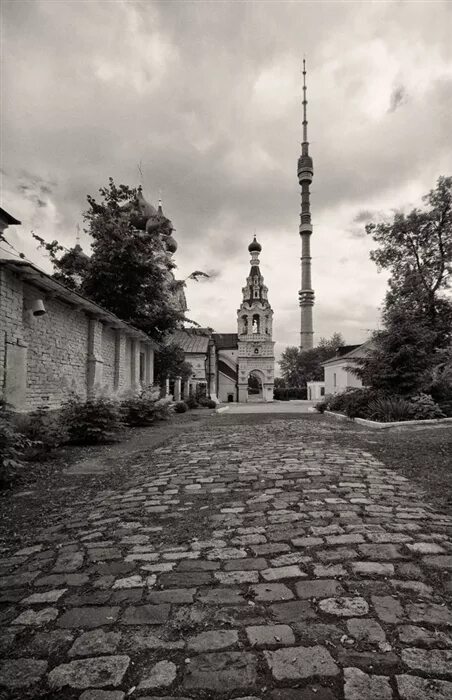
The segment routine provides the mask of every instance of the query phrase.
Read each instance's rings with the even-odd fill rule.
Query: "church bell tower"
[[[273,311],[268,300],[268,289],[265,285],[260,269],[259,255],[263,249],[254,235],[254,239],[248,248],[251,258],[251,269],[246,281],[246,285],[242,290],[243,300],[238,311],[238,398],[239,402],[256,401],[272,401],[274,384],[274,344],[272,337]],[[254,379],[255,393],[250,393],[248,385],[250,376]]]

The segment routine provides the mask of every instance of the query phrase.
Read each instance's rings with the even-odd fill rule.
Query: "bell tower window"
[[[254,334],[259,334],[260,332],[260,317],[257,313],[253,315],[252,325],[252,329]]]

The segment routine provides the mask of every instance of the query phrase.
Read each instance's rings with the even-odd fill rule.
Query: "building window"
[[[325,394],[325,389],[326,388],[322,387],[320,389],[320,396],[324,396]]]

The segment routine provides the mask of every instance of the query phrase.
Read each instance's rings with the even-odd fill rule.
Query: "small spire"
[[[76,226],[76,245],[79,245],[80,243],[80,227],[78,223]]]
[[[159,192],[158,207],[158,212],[159,214],[163,214],[162,203],[162,191],[160,188]]]

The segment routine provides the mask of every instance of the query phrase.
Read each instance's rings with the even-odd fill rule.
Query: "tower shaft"
[[[300,312],[300,350],[307,350],[313,348],[313,315],[314,295],[311,278],[311,262],[310,239],[312,232],[310,205],[310,187],[313,177],[313,161],[309,154],[309,143],[307,139],[307,118],[306,79],[305,60],[303,60],[303,140],[301,146],[301,155],[298,161],[298,178],[301,189],[301,208],[299,232],[301,239],[301,289],[299,293]]]

